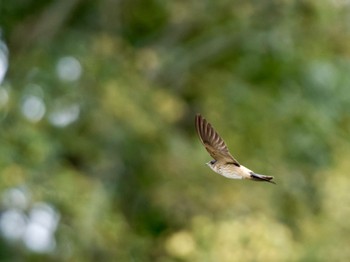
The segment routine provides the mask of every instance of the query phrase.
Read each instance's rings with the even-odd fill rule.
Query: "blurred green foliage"
[[[0,260],[5,261],[159,261],[350,261],[350,225],[347,220],[350,214],[349,143],[350,119],[350,55],[349,2],[340,0],[302,1],[159,1],[155,0],[87,1],[72,0],[52,1],[4,1],[0,3],[1,40],[9,50],[9,66],[5,79],[0,85],[0,187],[3,194],[1,219],[8,210],[19,209],[29,217],[32,209],[39,203],[47,203],[58,215],[59,221],[54,233],[54,246],[48,251],[33,251],[20,236],[11,241],[3,233],[0,244]],[[215,174],[204,165],[210,158],[200,143],[194,129],[194,114],[201,112],[221,134],[238,160],[259,173],[275,176],[277,185],[230,180]],[[28,203],[20,208],[6,198],[6,192],[18,188],[26,197]]]

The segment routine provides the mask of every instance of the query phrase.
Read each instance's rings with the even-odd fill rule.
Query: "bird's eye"
[[[211,160],[210,163],[211,164],[213,165],[216,161],[217,160]]]

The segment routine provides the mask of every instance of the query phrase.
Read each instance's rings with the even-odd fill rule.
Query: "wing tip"
[[[203,118],[201,114],[200,113],[196,113],[195,118],[196,121]]]
[[[204,119],[200,113],[197,113],[195,116],[195,125],[198,132],[199,132],[200,126]]]

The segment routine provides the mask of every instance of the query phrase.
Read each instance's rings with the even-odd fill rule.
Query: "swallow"
[[[260,181],[267,182],[275,184],[273,180],[274,176],[267,176],[256,173],[246,167],[242,165],[231,155],[225,142],[206,119],[199,114],[195,115],[195,126],[199,137],[202,143],[206,149],[213,159],[206,164],[215,172],[227,178],[234,179],[246,179],[256,181]]]

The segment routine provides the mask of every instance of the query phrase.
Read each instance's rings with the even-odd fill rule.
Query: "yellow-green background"
[[[56,248],[49,253],[37,253],[28,249],[20,241],[12,242],[2,235],[0,243],[0,261],[286,261],[350,261],[350,2],[345,0],[295,1],[226,0],[214,1],[111,0],[89,1],[70,0],[50,1],[27,0],[7,1],[1,0],[0,5],[1,40],[9,50],[9,69],[0,87],[6,91],[8,98],[0,107],[0,192],[15,188],[28,191],[30,204],[47,203],[59,214],[59,223],[55,234]],[[194,127],[194,114],[201,112],[223,136],[234,156],[243,164],[258,173],[275,176],[276,185],[227,179],[212,172],[205,164],[210,158],[197,137]],[[21,110],[24,97],[29,94],[36,95],[38,89],[45,106],[45,115],[38,121],[29,121]],[[63,81],[57,74],[57,63],[64,57],[73,57],[81,64],[82,74],[76,81]],[[50,123],[50,112],[66,105],[79,107],[79,118],[62,128]],[[2,204],[3,213],[9,207]]]

